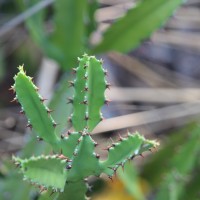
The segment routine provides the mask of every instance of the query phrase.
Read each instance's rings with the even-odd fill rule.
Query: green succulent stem
[[[56,125],[56,123],[51,116],[51,111],[48,107],[43,104],[44,100],[37,92],[38,88],[33,84],[32,79],[31,77],[27,76],[23,68],[23,66],[19,66],[19,71],[15,77],[14,76],[15,83],[12,87],[15,92],[16,90],[16,95],[15,99],[21,103],[22,107],[22,112],[26,114],[28,121],[27,127],[33,128],[38,134],[40,139],[42,139],[46,140],[46,142],[50,143],[56,149],[59,139],[54,133],[54,128]]]
[[[74,96],[68,100],[73,106],[73,111],[71,119],[72,124],[75,131],[68,131],[60,136],[58,136],[55,130],[57,124],[51,116],[52,111],[43,104],[44,99],[39,95],[37,87],[34,85],[31,78],[27,76],[22,66],[19,67],[19,71],[14,78],[15,82],[11,89],[16,92],[16,99],[21,104],[23,113],[27,116],[29,122],[28,126],[33,128],[38,135],[39,140],[43,140],[51,145],[56,154],[48,156],[44,156],[32,157],[28,159],[13,158],[15,163],[20,169],[24,176],[24,179],[39,186],[41,191],[50,190],[53,192],[62,192],[54,198],[60,200],[67,198],[77,200],[85,199],[85,195],[87,188],[84,179],[92,175],[99,176],[103,173],[107,174],[110,179],[119,167],[124,165],[127,161],[158,145],[156,141],[147,140],[138,133],[128,133],[127,137],[119,137],[119,141],[107,147],[109,157],[105,160],[100,159],[100,155],[95,153],[95,148],[97,144],[92,138],[90,133],[102,119],[101,108],[107,101],[104,94],[109,85],[106,81],[106,71],[102,68],[103,61],[97,59],[93,56],[89,56],[85,54],[80,58],[78,58],[78,67],[73,69],[76,75],[75,80],[69,82],[70,86],[74,87]]]

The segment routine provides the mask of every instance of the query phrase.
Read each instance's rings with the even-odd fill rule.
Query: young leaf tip
[[[13,92],[14,94],[15,92],[15,86],[13,86],[15,85],[11,86],[8,90]]]
[[[24,70],[24,65],[20,65],[18,68],[19,71],[18,74],[20,73],[21,74],[26,75],[26,72]],[[14,80],[16,77],[15,75]]]

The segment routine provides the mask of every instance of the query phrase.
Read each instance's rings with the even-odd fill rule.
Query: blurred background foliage
[[[107,145],[110,137],[117,138],[118,133],[123,135],[127,128],[132,131],[137,130],[146,137],[159,140],[161,143],[160,148],[135,159],[118,172],[112,182],[105,177],[101,179],[90,178],[91,189],[87,194],[95,200],[142,200],[146,199],[165,200],[200,200],[200,139],[200,129],[199,124],[200,106],[199,102],[200,96],[199,85],[200,70],[199,63],[200,47],[199,43],[200,35],[200,0],[194,0],[183,1],[179,0],[84,0],[80,1],[76,0],[0,0],[0,89],[1,94],[0,113],[0,200],[55,199],[44,193],[40,195],[37,189],[23,181],[21,175],[17,173],[11,161],[11,154],[18,154],[22,157],[29,157],[33,154],[37,155],[51,152],[50,147],[41,142],[36,141],[36,134],[30,134],[30,130],[26,130],[26,120],[24,116],[19,115],[19,105],[11,105],[12,94],[7,90],[13,82],[12,78],[17,70],[17,66],[24,63],[27,72],[34,77],[42,95],[47,98],[50,108],[54,110],[53,117],[58,122],[57,133],[64,132],[70,128],[67,119],[71,112],[71,107],[66,102],[73,92],[66,83],[73,75],[70,68],[76,67],[77,57],[86,52],[104,58],[104,64],[109,72],[109,77],[112,87],[107,96],[112,100],[108,108],[102,109],[106,119],[94,130],[93,136],[100,144],[97,150],[103,157],[107,156],[102,148]]]

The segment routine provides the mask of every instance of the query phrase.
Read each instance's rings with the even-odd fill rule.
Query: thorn
[[[70,116],[68,119],[69,124],[70,123],[72,123],[72,118]]]
[[[77,156],[77,153],[75,152],[72,153],[74,154],[72,155]]]
[[[86,100],[84,100],[84,101],[79,104],[81,104],[88,105],[88,101]]]
[[[77,70],[76,68],[72,68],[73,75],[74,74],[76,74]]]
[[[87,121],[89,120],[89,118],[86,114],[84,119]]]
[[[100,64],[103,64],[104,62],[104,60],[102,58],[99,60]]]
[[[39,90],[39,88],[37,87],[35,87],[36,92],[40,91]]]
[[[128,135],[126,135],[128,139],[129,135],[129,130],[127,128],[127,133],[126,134]]]
[[[47,113],[49,114],[55,110],[47,109]]]
[[[89,92],[88,87],[85,87],[83,91],[88,92],[88,90]]]
[[[150,147],[149,150],[152,154],[153,152],[153,151]]]
[[[144,157],[142,153],[138,155],[141,156],[143,159]]]
[[[81,141],[80,137],[78,140],[78,143],[82,142]]]
[[[116,174],[118,167],[118,166],[113,169]]]
[[[112,143],[111,147],[115,147],[116,145],[112,138],[110,136],[110,139]]]
[[[124,171],[124,163],[119,164],[121,165],[123,173]]]
[[[30,128],[32,131],[32,126],[29,122],[26,126],[26,128]]]
[[[106,83],[106,89],[110,89],[111,85],[112,84]]]
[[[89,66],[87,64],[84,64],[84,69],[85,69]]]
[[[111,146],[108,147],[101,150],[105,150],[109,151],[111,147]]]
[[[132,155],[130,159],[131,160],[135,158],[135,155]]]
[[[69,85],[69,87],[74,87],[75,85],[74,81],[68,81]]]
[[[16,164],[17,169],[18,168],[21,168],[22,167],[20,163],[18,164]]]
[[[67,132],[68,135],[71,135],[72,132],[69,130]]]
[[[114,143],[113,139],[110,137],[111,142]]]
[[[42,103],[47,100],[49,99],[41,98],[40,99],[40,100]]]
[[[23,114],[25,114],[25,112],[26,111],[22,110],[18,113]]]
[[[123,141],[123,137],[119,134],[118,133],[119,137],[118,141],[121,141],[119,142]]]
[[[16,97],[14,99],[10,101],[12,104],[13,102],[18,103],[18,101]]]
[[[83,79],[86,80],[88,80],[88,76],[86,75],[84,75]]]
[[[78,133],[82,135],[83,133],[83,131],[79,131]]]
[[[87,188],[89,192],[93,192],[92,191],[93,186],[91,186],[88,184],[87,183]],[[87,197],[86,200],[91,200],[91,198],[89,197]]]
[[[43,138],[42,138],[38,136],[37,137],[38,142],[39,141],[43,141]]]
[[[101,116],[100,118],[100,122],[101,121],[105,120],[105,118]]]
[[[53,121],[53,126],[55,129],[57,125],[60,125],[58,123],[54,122]]]
[[[116,178],[117,174],[117,168],[112,168],[112,170],[114,171],[114,175]]]
[[[40,186],[40,193],[39,191],[40,194],[46,190],[46,188],[42,186],[41,188]]]
[[[158,150],[156,146],[153,147],[157,153]]]
[[[55,192],[53,189],[49,197],[51,197]]]
[[[67,170],[68,168],[68,170],[72,168],[72,166],[71,165],[67,165],[66,168]]]
[[[21,168],[21,164],[17,162],[15,162],[16,168]]]
[[[104,104],[109,105],[109,103],[112,101],[107,99],[104,101]]]
[[[88,183],[88,178],[85,178],[84,181],[86,183]]]
[[[97,142],[94,142],[94,145],[95,147],[99,145],[98,144]]]
[[[114,147],[117,145],[114,143],[113,142],[111,146]]]
[[[90,135],[88,131],[89,130],[89,126],[85,126],[84,128],[89,135]]]
[[[15,91],[14,86],[11,86],[8,90],[13,92],[14,95]]]
[[[68,100],[67,104],[73,104],[73,98],[67,98]]]
[[[108,76],[108,71],[106,70],[104,70],[104,75],[107,76]]]
[[[98,160],[100,157],[100,156],[101,155],[97,154],[95,155]]]
[[[113,183],[113,180],[111,176],[108,176],[108,177]]]
[[[61,136],[61,139],[63,139],[65,138],[64,134],[61,134],[60,138]]]
[[[67,159],[68,161],[68,157],[65,156],[61,153],[60,155],[56,155],[56,158],[63,159],[61,160],[66,160]],[[62,150],[62,149],[61,148],[61,150]]]

